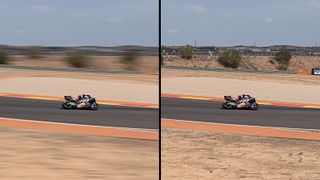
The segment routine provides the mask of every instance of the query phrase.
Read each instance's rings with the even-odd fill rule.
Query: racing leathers
[[[244,107],[249,101],[249,96],[247,95],[239,95],[237,99],[235,100],[238,101],[239,105],[238,103],[237,108],[239,108],[239,109]]]
[[[80,109],[84,107],[88,102],[89,101],[89,97],[86,95],[79,95],[77,99],[75,100],[79,102],[79,104],[77,106],[78,109]]]

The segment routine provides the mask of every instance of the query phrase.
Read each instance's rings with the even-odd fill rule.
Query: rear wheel
[[[69,102],[65,102],[62,104],[62,108],[65,109],[73,109],[74,108],[73,105],[72,106]]]
[[[223,109],[234,109],[234,106],[229,103],[226,102],[222,104]]]

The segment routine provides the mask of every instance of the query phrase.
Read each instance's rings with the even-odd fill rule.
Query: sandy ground
[[[151,103],[156,104],[158,103],[159,89],[157,85],[140,84],[132,83],[123,83],[111,80],[107,82],[95,81],[91,80],[73,79],[65,78],[43,77],[24,77],[26,78],[21,78],[2,80],[1,83],[0,92],[7,93],[14,93],[29,94],[53,96],[63,97],[65,95],[70,95],[75,96],[79,94],[90,94],[98,99],[105,100],[132,102]]]
[[[159,99],[158,76],[154,75],[139,75],[117,74],[85,73],[80,73],[44,71],[15,70],[2,68],[0,71],[1,78],[10,77],[14,77],[16,78],[1,79],[0,93],[10,93],[31,94],[49,96],[57,96],[62,97],[65,95],[70,95],[75,96],[79,94],[90,94],[98,99],[105,100],[132,102],[158,104]]]
[[[159,80],[159,76],[155,74],[125,74],[105,73],[83,72],[76,72],[58,71],[38,70],[9,68],[6,68],[0,67],[0,79],[3,78],[14,76],[30,77],[30,76],[35,77],[56,77],[69,78],[78,79],[97,80],[101,81],[116,80],[121,82],[142,83],[158,84]]]
[[[124,179],[158,179],[159,167],[158,141],[149,141],[91,136],[82,136],[24,130],[0,127],[0,177],[7,180],[22,179],[42,180],[71,179]]]
[[[186,130],[162,129],[161,155],[162,159],[161,163],[162,179],[168,179],[172,180],[177,179],[243,179],[268,179],[272,180],[279,179],[298,180],[302,179],[315,180],[320,179],[320,155],[319,150],[320,146],[320,142],[312,141],[293,140],[274,138],[255,137],[209,132],[190,131]]]
[[[164,77],[161,82],[162,93],[182,94],[204,96],[222,97],[225,95],[230,95],[235,96],[239,94],[249,94],[256,97],[257,99],[274,101],[295,102],[319,104],[320,100],[318,93],[320,90],[320,80],[319,76],[296,75],[280,74],[265,74],[261,75],[252,73],[213,72],[184,71],[178,70],[171,70],[162,69],[162,73]]]
[[[66,60],[66,56],[60,56],[54,55],[56,56],[45,56],[38,59],[31,59],[27,57],[23,56],[12,56],[8,64],[21,66],[40,67],[57,67],[64,68],[71,67]],[[90,59],[87,60],[88,68],[96,69],[115,70],[123,70],[127,68],[127,65],[121,62],[122,56],[90,56]],[[142,56],[136,59],[136,64],[133,69],[140,72],[149,72],[157,70],[159,66],[159,58],[156,56]]]
[[[209,68],[225,68],[220,64],[219,64],[217,60],[220,57],[216,56],[196,56],[190,60],[186,60],[181,58],[177,56],[164,56],[164,64],[170,66],[196,67]],[[262,70],[278,70],[278,63],[272,63],[274,57],[268,56],[242,56],[242,61],[238,69]],[[289,65],[288,70],[296,72],[303,71],[310,74],[311,72],[311,68],[316,67],[320,67],[320,56],[293,56],[291,60]]]

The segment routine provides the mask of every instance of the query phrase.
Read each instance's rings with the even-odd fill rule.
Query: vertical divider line
[[[158,0],[158,11],[159,15],[158,20],[158,26],[159,30],[158,32],[159,38],[158,43],[159,43],[158,47],[159,55],[159,82],[158,80],[159,84],[159,179],[161,180],[161,61],[162,57],[161,50],[161,0]]]

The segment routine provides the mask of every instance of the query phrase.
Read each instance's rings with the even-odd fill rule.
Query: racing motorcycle
[[[62,108],[65,109],[79,109],[94,110],[98,110],[99,106],[96,102],[96,100],[95,98],[90,96],[91,95],[85,95],[86,97],[78,100],[74,99],[70,96],[64,96],[65,101],[62,104]],[[80,104],[84,102],[86,104],[80,108],[78,108],[79,103]]]
[[[259,109],[259,107],[258,103],[257,103],[255,98],[250,96],[251,95],[246,95],[246,98],[241,100],[235,100],[230,96],[224,96],[224,98],[225,102],[222,105],[223,109],[242,109],[251,110],[255,110],[255,111]],[[243,103],[241,102],[245,102],[245,105],[241,107],[239,107],[239,104]]]

